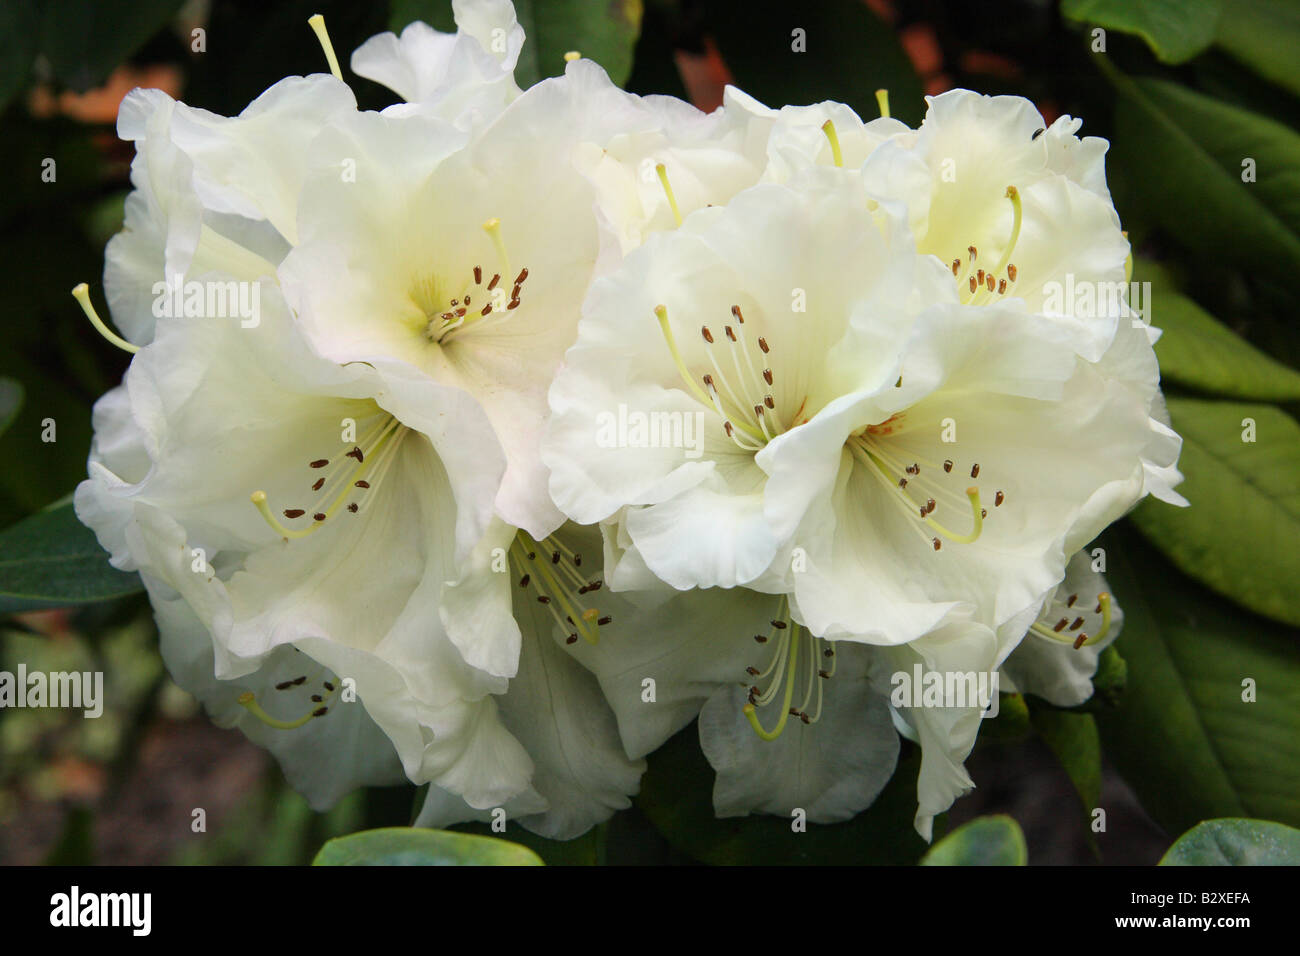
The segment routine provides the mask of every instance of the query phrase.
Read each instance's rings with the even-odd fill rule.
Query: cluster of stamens
[[[758,736],[767,741],[774,740],[782,734],[790,716],[809,726],[820,719],[823,701],[823,681],[833,677],[836,669],[836,657],[833,643],[819,639],[788,617],[788,599],[782,598],[777,617],[771,619],[768,633],[754,635],[755,642],[763,646],[775,641],[772,656],[766,668],[746,667],[747,680],[740,685],[747,688],[747,701],[743,708],[745,716]],[[777,723],[771,731],[764,729],[756,709],[773,705],[778,696],[782,697]],[[801,666],[806,676],[802,703],[793,706],[794,692]],[[802,646],[806,642],[806,654]]]
[[[952,458],[937,463],[908,454],[900,438],[907,432],[906,413],[898,413],[881,423],[869,426],[850,437],[847,446],[855,458],[888,489],[888,497],[899,505],[912,521],[925,525],[938,535],[928,536],[934,551],[940,551],[944,538],[957,543],[971,543],[980,537],[989,511],[983,506],[978,486],[969,485],[960,496],[950,485],[949,476],[966,472]],[[954,531],[933,516],[941,504],[971,511],[971,527],[969,532]],[[992,505],[997,509],[1006,501],[1003,490],[996,490]],[[979,479],[981,465],[976,461],[969,468],[970,480]],[[929,535],[913,524],[924,539]]]
[[[496,246],[500,269],[484,282],[486,272],[480,264],[473,265],[472,282],[466,281],[460,294],[447,300],[441,298],[436,278],[431,277],[417,283],[411,295],[428,317],[426,336],[433,341],[446,343],[457,333],[469,328],[480,327],[486,322],[504,317],[520,306],[523,285],[529,276],[529,268],[523,267],[513,281],[508,299],[501,280],[512,272],[500,230],[500,221],[494,218],[484,223],[483,227]]]
[[[1087,620],[1082,612],[1085,605],[1077,605],[1079,594],[1073,593],[1063,600],[1056,596],[1040,614],[1039,618],[1030,627],[1031,632],[1043,638],[1056,642],[1069,644],[1075,649],[1098,643],[1108,634],[1111,622],[1111,599],[1109,593],[1104,591],[1097,594],[1091,614],[1100,616],[1101,620],[1091,636],[1083,629]]]
[[[252,692],[244,692],[238,699],[238,703],[247,710],[262,723],[279,730],[292,730],[303,726],[313,719],[325,716],[329,709],[329,702],[342,684],[338,677],[322,680],[318,678],[309,682],[314,691],[309,694],[310,708],[307,713],[296,719],[286,720],[275,718],[265,711]],[[301,675],[295,678],[277,683],[274,688],[278,692],[289,692],[309,684],[307,676]],[[313,689],[319,680],[320,689],[318,692]]]
[[[957,285],[958,293],[965,305],[982,305],[1013,292],[1018,278],[1017,266],[1009,261],[1017,242],[1022,222],[1022,206],[1018,191],[1014,186],[1007,186],[1006,196],[1012,203],[1014,216],[1011,234],[1004,251],[998,262],[988,270],[980,263],[978,247],[973,244],[968,246],[963,256],[954,257],[949,265]]]
[[[359,514],[365,510],[376,488],[391,468],[403,439],[409,430],[390,415],[382,413],[374,418],[360,440],[336,459],[322,458],[309,461],[306,468],[320,474],[310,485],[310,491],[318,497],[310,507],[294,507],[281,510],[284,518],[292,522],[309,517],[310,522],[299,526],[286,526],[273,514],[265,492],[260,490],[253,493],[251,499],[267,523],[284,538],[301,538],[313,533],[338,513]]]
[[[574,644],[581,637],[591,645],[599,642],[599,628],[612,623],[612,615],[602,615],[596,607],[590,605],[588,596],[603,588],[602,580],[585,576],[582,570],[582,555],[569,548],[554,534],[538,542],[521,529],[512,542],[509,551],[520,588],[536,590],[536,601],[546,607],[561,630],[567,632],[566,644]]]
[[[769,441],[800,423],[803,407],[802,403],[789,425],[782,423],[772,389],[776,378],[768,359],[772,349],[764,336],[756,337],[756,349],[750,346],[746,333],[744,315],[738,304],[731,307],[734,324],[725,324],[720,338],[706,325],[701,327],[701,335],[712,371],[697,378],[687,368],[675,341],[665,306],[659,305],[655,312],[679,373],[691,394],[716,412],[726,434],[738,447],[751,451],[758,451]],[[720,361],[718,352],[729,352],[730,362]]]

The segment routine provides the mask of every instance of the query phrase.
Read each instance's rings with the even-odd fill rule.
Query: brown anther
[[[1017,267],[1013,264],[1009,264],[1006,269],[1007,277],[1011,282],[1015,282],[1017,277]]]
[[[1004,493],[1000,490],[998,490],[995,495],[995,499],[994,502],[996,507],[1000,506],[1005,499]]]
[[[788,627],[787,623],[781,620],[771,620],[770,623],[773,627],[779,630],[783,630]]]
[[[363,480],[359,480],[354,483],[355,487],[364,489],[368,489],[370,485],[367,481]]]
[[[981,508],[981,518],[986,518],[987,516],[987,509]]]
[[[985,279],[985,284],[988,291],[993,292],[995,288],[995,280],[993,274],[988,274]]]
[[[723,327],[726,335],[730,341],[735,342],[738,340],[731,326],[729,325]]]
[[[326,514],[322,513],[314,513],[313,516],[314,520],[318,522],[323,522],[326,518]]]
[[[754,635],[754,640],[758,643],[766,643],[768,639],[766,636],[758,634]]]
[[[752,676],[757,676],[761,673],[759,669],[752,666],[746,667],[746,672]]]
[[[359,505],[354,502],[347,505],[347,510],[351,513],[357,513],[359,509]]]
[[[323,697],[318,694],[314,694],[309,698],[314,702],[319,703],[323,701]]]
[[[487,287],[489,291],[493,290],[497,285],[501,277],[499,274],[494,274]]]
[[[1077,630],[1084,624],[1084,619],[1080,616],[1072,622],[1069,628],[1072,631]]]
[[[302,675],[292,680],[290,683],[295,686],[300,686],[306,682],[306,676]]]
[[[516,286],[520,285],[529,277],[529,270],[525,267],[519,273],[514,282]]]
[[[598,618],[596,622],[598,626],[604,626],[609,624],[612,620],[612,616],[607,615],[602,617]]]
[[[914,463],[911,465],[906,467],[905,470],[908,474],[915,475],[919,474],[919,463]]]
[[[827,648],[823,653],[826,658],[831,658],[835,655],[833,649]]]
[[[774,410],[775,404],[773,396],[769,394],[765,396],[764,400],[764,404],[770,409]]]
[[[933,548],[936,552],[941,550],[941,540],[937,537],[933,539]]]
[[[935,510],[936,506],[936,501],[932,498],[928,498],[926,505],[926,514],[931,513]]]
[[[975,276],[971,276],[969,279],[968,285],[970,293],[975,293],[977,288],[977,280]]]
[[[1004,277],[1004,279],[999,280],[998,285],[998,291],[997,289],[999,295],[1005,294],[1007,287],[1007,281]]]
[[[301,516],[306,512],[302,509],[286,509],[283,513],[286,518],[293,519]]]
[[[705,341],[710,344],[713,344],[714,340],[712,333],[706,325],[702,329],[702,335]]]
[[[972,262],[977,258],[977,248],[973,245],[968,246],[967,252]]]
[[[959,274],[960,268],[960,259],[956,258],[952,261],[951,268],[952,272],[955,278]]]
[[[976,283],[980,285],[984,284],[985,278],[985,272],[982,268],[977,271],[976,276]]]
[[[489,303],[481,310],[480,315],[485,316],[492,312],[492,305]]]
[[[760,336],[758,340],[759,347],[764,354],[769,353],[770,349],[764,337]]]
[[[459,305],[459,300],[454,298],[450,301],[450,305],[454,307]]]
[[[512,298],[507,304],[507,310],[512,310],[517,308],[520,304],[520,300],[517,298]]]
[[[945,460],[943,464],[943,468],[946,473],[950,473],[955,463],[951,460]]]
[[[907,486],[907,478],[899,478],[899,487],[905,489]]]
[[[827,671],[823,669],[818,671],[818,677],[825,679],[829,679],[832,675]]]
[[[731,437],[733,433],[733,427],[731,421],[724,421],[724,428],[728,436]]]
[[[551,563],[554,565],[559,563],[561,558],[560,552],[557,550],[552,552],[551,559]]]
[[[1058,633],[1063,630],[1064,630],[1068,623],[1068,619],[1062,617],[1053,628],[1053,631]]]
[[[1045,132],[1045,128],[1039,128],[1031,135],[1031,141],[1035,140]]]
[[[1077,593],[1070,595],[1066,603],[1066,608],[1072,607],[1077,600],[1078,596]]]
[[[744,323],[743,315],[738,305],[733,305],[731,308],[731,313],[737,320],[740,324]]]
[[[550,598],[545,595],[539,595],[537,599],[538,603],[545,605],[550,603]]]
[[[310,467],[317,469],[327,466],[329,463],[329,459],[321,459],[310,462]]]
[[[576,643],[578,639],[577,633],[570,633],[566,639],[566,644],[570,645]]]
[[[346,453],[345,457],[352,457],[360,463],[364,463],[364,455],[362,451],[359,447],[355,446],[352,450]]]
[[[276,684],[274,689],[281,690],[285,690],[290,688],[295,683],[292,681],[285,681]]]
[[[520,578],[519,583],[520,588],[526,588],[528,585],[531,579],[530,575],[526,573]]]
[[[319,717],[324,716],[328,711],[328,707],[323,706],[318,708],[312,712],[312,717]]]
[[[764,380],[769,386],[773,384],[773,374],[771,369],[768,368],[763,371],[762,375]]]
[[[456,309],[454,315],[458,318],[464,317],[467,313],[467,309],[463,307]]]
[[[811,718],[805,713],[801,712],[797,715],[803,723],[807,725],[811,723]]]
[[[581,567],[582,558],[580,553],[575,553],[573,557],[573,563],[575,567]]]
[[[1074,649],[1080,649],[1085,644],[1088,639],[1088,635],[1081,632],[1077,637],[1073,645]]]
[[[975,463],[972,467],[970,474],[971,478],[977,478],[979,474],[980,467],[978,463]]]
[[[325,478],[322,477],[315,482],[312,486],[312,491],[319,491],[325,482]]]
[[[333,684],[328,681],[323,682],[323,686],[328,692],[333,692],[335,688]]]
[[[476,265],[473,270],[474,276],[474,280],[476,285],[481,284],[482,274],[481,267]]]

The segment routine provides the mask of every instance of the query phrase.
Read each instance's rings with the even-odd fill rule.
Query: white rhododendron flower
[[[454,0],[454,35],[418,23],[368,39],[351,57],[352,69],[404,98],[381,112],[359,111],[319,18],[312,18],[334,75],[286,78],[230,119],[139,89],[123,101],[118,133],[137,145],[124,229],[107,247],[104,286],[119,339],[96,315],[84,285],[73,293],[101,333],[135,354],[123,384],[96,403],[89,473],[74,502],[118,569],[140,571],[154,608],[168,669],[221,722],[274,751],[294,786],[323,808],[357,785],[427,783],[419,826],[506,817],[552,839],[572,839],[631,803],[649,754],[694,720],[714,778],[718,816],[804,811],[811,822],[845,821],[872,804],[897,768],[901,734],[921,746],[915,828],[929,840],[933,818],[974,785],[964,766],[999,686],[1072,707],[1089,697],[1099,655],[1123,620],[1083,547],[1148,493],[1178,505],[1180,437],[1168,425],[1150,329],[1127,302],[1129,247],[1105,184],[1105,141],[1077,137],[1077,119],[1047,124],[1027,100],[954,91],[934,98],[918,131],[888,116],[865,121],[839,102],[771,109],[734,87],[710,115],[673,98],[627,95],[588,60],[522,91],[513,76],[526,40],[510,2]],[[965,674],[980,694],[931,697],[916,688]]]

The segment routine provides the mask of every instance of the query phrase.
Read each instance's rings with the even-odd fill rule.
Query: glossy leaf
[[[1063,0],[1061,11],[1063,16],[1073,21],[1140,36],[1161,61],[1172,64],[1185,62],[1205,50],[1214,40],[1222,6],[1220,0]]]
[[[1004,815],[995,815],[978,818],[962,825],[940,840],[927,852],[920,862],[923,866],[1023,866],[1027,864],[1027,849],[1021,828],[1012,817]]]
[[[1272,358],[1243,339],[1179,291],[1163,270],[1151,263],[1139,260],[1134,276],[1135,281],[1150,281],[1150,311],[1146,318],[1163,333],[1155,345],[1162,379],[1200,390],[1240,398],[1270,401],[1300,401],[1300,373]]]
[[[1178,489],[1192,504],[1182,510],[1148,498],[1134,513],[1134,520],[1143,533],[1184,572],[1249,610],[1300,626],[1300,605],[1295,598],[1295,586],[1300,577],[1300,553],[1294,545],[1300,537],[1300,424],[1277,408],[1265,405],[1169,398],[1168,405],[1174,428],[1184,439],[1179,465],[1187,480]]]
[[[447,831],[397,827],[359,832],[327,841],[313,861],[313,865],[325,866],[543,866],[541,859],[529,849],[510,842],[489,837]]]
[[[1142,539],[1126,530],[1108,532],[1108,582],[1125,611],[1124,629],[1118,643],[1128,665],[1129,689],[1116,708],[1095,713],[1105,750],[1135,791],[1145,809],[1169,832],[1178,833],[1204,819],[1227,816],[1261,817],[1300,825],[1300,659],[1296,631],[1242,612],[1201,590],[1179,574]]]
[[[1239,819],[1228,818],[1205,821],[1183,834],[1170,848],[1160,862],[1160,866],[1242,866],[1267,865],[1300,866],[1300,830],[1267,820]]]
[[[1300,134],[1264,116],[1220,102],[1175,83],[1157,79],[1135,79],[1122,76],[1101,56],[1096,60],[1119,92],[1111,154],[1142,187],[1142,203],[1168,233],[1209,261],[1234,264],[1290,282],[1300,263]],[[1243,181],[1249,170],[1255,181]]]
[[[112,567],[92,532],[78,521],[70,501],[28,517],[0,534],[0,613],[66,606],[107,600],[139,592],[144,588],[138,575],[124,573]]]
[[[1300,96],[1300,73],[1296,68],[1297,51],[1300,47],[1300,6],[1292,0],[1224,0],[1224,12],[1218,21],[1216,43],[1233,57],[1265,79]]]

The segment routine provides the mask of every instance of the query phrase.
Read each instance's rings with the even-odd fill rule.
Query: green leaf
[[[610,0],[596,4],[588,0],[515,0],[516,16],[525,33],[525,41],[515,72],[516,82],[525,89],[544,78],[561,75],[565,67],[564,53],[576,51],[604,68],[614,83],[622,86],[632,71],[633,53],[640,30],[642,11],[642,0]],[[442,32],[455,32],[455,25],[449,0],[396,0],[390,15],[390,28],[397,32],[414,20],[422,20]]]
[[[959,827],[939,841],[927,852],[919,863],[924,866],[1024,866],[1027,862],[1027,849],[1022,830],[1014,819],[1006,815],[992,815],[975,819]]]
[[[738,87],[770,105],[807,104],[830,99],[846,103],[868,121],[879,114],[874,92],[881,87],[889,91],[891,114],[910,125],[918,125],[925,108],[920,80],[901,46],[896,31],[859,0],[823,0],[815,4],[794,4],[781,0],[718,0],[707,5],[706,24]],[[801,37],[794,32],[802,30],[803,51],[795,49]]]
[[[1095,714],[1106,752],[1135,791],[1147,812],[1168,831],[1176,834],[1207,818],[1247,815],[1300,825],[1300,656],[1295,631],[1241,612],[1210,595],[1179,574],[1138,536],[1120,527],[1107,533],[1108,581],[1126,615],[1119,642],[1128,665],[1130,690],[1115,709]],[[1254,701],[1244,700],[1247,680],[1254,681]]]
[[[1296,52],[1300,47],[1300,6],[1292,0],[1225,0],[1224,12],[1218,23],[1216,43],[1233,57],[1260,76],[1300,96],[1300,73],[1296,69]]]
[[[1161,61],[1175,65],[1189,60],[1205,50],[1214,40],[1222,5],[1220,0],[1063,0],[1061,11],[1064,17],[1079,23],[1090,24],[1141,37]]]
[[[19,382],[9,378],[0,378],[0,434],[3,434],[17,416],[23,402],[24,390]]]
[[[763,815],[716,819],[712,799],[714,773],[699,748],[697,727],[693,723],[651,754],[636,804],[676,849],[704,863],[716,865],[883,864],[913,864],[927,847],[912,826],[917,807],[916,786],[920,763],[919,750],[913,749],[899,759],[894,775],[872,806],[848,822],[836,824],[807,823],[806,832],[793,832],[792,819]]]
[[[1100,804],[1101,780],[1101,755],[1100,738],[1093,715],[1086,713],[1079,713],[1047,707],[1037,707],[1031,713],[1032,725],[1055,755],[1070,778],[1079,796],[1086,816]]]
[[[84,92],[102,84],[113,71],[170,21],[185,0],[96,0],[90,4],[82,0],[45,0],[40,47],[58,81],[79,92]]]
[[[1160,861],[1160,866],[1244,866],[1267,865],[1300,866],[1300,830],[1267,820],[1230,818],[1204,821],[1179,837]]]
[[[1142,184],[1142,204],[1170,235],[1210,261],[1231,263],[1290,282],[1300,265],[1300,134],[1264,116],[1225,104],[1170,82],[1156,79],[1134,79],[1123,76],[1101,56],[1094,59],[1113,82],[1118,93],[1112,155],[1133,179]],[[1256,182],[1243,182],[1245,160],[1253,160]]]
[[[529,849],[510,842],[489,837],[438,830],[392,827],[359,832],[327,841],[312,862],[315,866],[543,866],[542,860]]]
[[[1168,404],[1174,429],[1184,438],[1179,465],[1187,480],[1178,489],[1192,505],[1182,510],[1148,498],[1132,515],[1139,529],[1183,571],[1249,610],[1300,626],[1300,607],[1294,592],[1300,577],[1300,553],[1295,546],[1300,529],[1300,425],[1279,409],[1266,405],[1170,398]],[[1249,421],[1254,421],[1254,441],[1243,441]]]
[[[1241,398],[1269,401],[1300,401],[1300,373],[1268,356],[1241,338],[1186,296],[1180,293],[1162,269],[1150,262],[1139,260],[1134,279],[1150,282],[1150,309],[1146,318],[1163,332],[1155,347],[1163,379],[1201,390]]]
[[[92,532],[78,521],[71,502],[65,502],[28,518],[0,533],[0,614],[102,601],[139,592],[143,587],[138,575],[124,573],[112,567]]]

